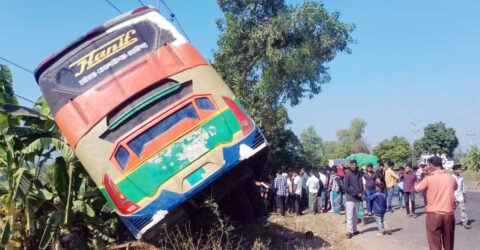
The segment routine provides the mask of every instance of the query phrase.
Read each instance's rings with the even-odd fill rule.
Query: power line
[[[124,13],[111,2],[109,0],[105,0],[110,6],[116,10],[121,14],[122,14]]]
[[[15,96],[19,98],[29,102],[33,104],[36,104],[36,102],[29,99],[16,94],[14,94]]]
[[[430,120],[435,117],[441,116],[445,116],[447,114],[453,113],[453,112],[463,108],[468,107],[475,103],[480,101],[480,98],[476,98],[468,102],[458,106],[446,111],[439,113],[438,113],[435,115],[430,115],[425,118],[425,117],[419,120],[419,121],[423,121]]]
[[[20,65],[12,61],[0,56],[0,59],[21,69],[32,74],[34,74],[35,73],[31,70],[27,69],[27,68]],[[13,95],[19,98],[32,103],[35,104],[36,102],[31,100],[27,98],[14,93]]]
[[[187,34],[180,23],[178,19],[173,12],[165,2],[166,1],[160,0],[160,2],[170,13],[171,18],[175,21],[177,25],[180,29],[183,34],[184,34],[186,38],[190,43],[190,40]]]
[[[0,56],[0,59],[9,63],[23,70],[32,74],[34,74],[34,72],[33,71],[26,68],[20,65],[9,60],[5,58]]]
[[[137,1],[143,6],[145,6],[145,4],[140,0]]]

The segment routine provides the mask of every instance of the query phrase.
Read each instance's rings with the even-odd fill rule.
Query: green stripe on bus
[[[192,187],[193,186],[197,183],[203,179],[203,177],[202,175],[206,173],[205,169],[202,167],[201,167],[187,177],[186,178],[186,179]]]
[[[161,98],[175,91],[180,88],[181,84],[177,84],[171,86],[160,92],[148,98],[142,102],[138,104],[123,115],[120,118],[110,125],[108,129],[111,130],[115,129],[117,127],[131,116],[142,109],[148,105]]]
[[[218,144],[231,142],[234,134],[241,129],[235,117],[229,108],[224,112],[216,116],[188,134],[182,137],[171,145],[152,157],[127,176],[127,177],[117,184],[117,186],[127,198],[136,203],[144,198],[153,196],[159,186],[184,168],[188,167],[191,163],[205,154],[217,146]]]

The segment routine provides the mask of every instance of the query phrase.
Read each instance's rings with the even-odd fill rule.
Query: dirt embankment
[[[269,234],[271,241],[269,249],[348,249],[357,250],[364,249],[352,241],[346,239],[345,232],[338,228],[338,223],[335,219],[339,220],[339,215],[327,214],[324,213],[315,215],[309,214],[298,216],[288,215],[284,218],[277,215],[272,215],[269,220],[271,223],[268,234]],[[313,237],[309,237],[309,231],[313,233]]]

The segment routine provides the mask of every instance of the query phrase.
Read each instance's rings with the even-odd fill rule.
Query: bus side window
[[[198,98],[196,99],[196,103],[198,107],[199,108],[203,110],[215,110],[215,107],[209,99],[205,97],[201,97],[203,98]]]
[[[115,154],[115,158],[117,162],[124,171],[126,167],[130,156],[128,151],[122,146],[121,145]]]

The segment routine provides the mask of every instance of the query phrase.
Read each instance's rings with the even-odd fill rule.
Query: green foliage
[[[480,151],[476,146],[472,146],[468,152],[467,154],[463,155],[460,159],[460,163],[467,169],[474,172],[478,171],[478,170],[480,166]]]
[[[389,140],[385,140],[381,142],[373,149],[373,153],[377,156],[380,162],[386,163],[390,162],[396,164],[404,164],[408,162],[411,158],[413,154],[413,148],[410,144],[407,139],[403,137],[394,136]]]
[[[0,130],[0,172],[7,181],[3,183],[0,194],[1,205],[4,212],[1,216],[8,222],[2,233],[2,242],[7,248],[20,247],[29,249],[46,248],[54,244],[61,232],[73,232],[80,237],[80,242],[93,248],[105,248],[107,244],[112,242],[117,228],[117,218],[111,209],[105,209],[107,202],[87,175],[56,126],[44,101],[41,97],[33,109],[17,106],[12,104],[0,106],[0,112],[4,112],[8,126]],[[54,155],[56,157],[55,164],[47,163],[52,161]],[[54,170],[42,171],[43,166]]]
[[[319,2],[307,1],[295,6],[287,6],[283,0],[217,0],[218,4],[225,17],[216,21],[221,34],[218,40],[219,49],[213,53],[215,68],[245,106],[250,114],[261,128],[271,145],[272,151],[270,166],[278,169],[279,159],[291,158],[285,163],[297,161],[294,157],[299,150],[298,139],[292,137],[285,127],[289,122],[287,111],[284,105],[289,104],[293,106],[298,105],[303,97],[312,97],[321,92],[321,86],[330,80],[328,69],[325,64],[333,60],[337,53],[342,51],[349,52],[349,46],[353,41],[350,34],[355,27],[351,24],[345,24],[339,21],[339,16],[337,12],[329,13]],[[288,147],[294,150],[289,152],[283,147]]]
[[[424,136],[420,139],[414,142],[414,146],[415,152],[418,155],[423,154],[421,153],[439,155],[444,154],[448,157],[453,156],[454,149],[459,145],[458,139],[455,134],[455,130],[452,128],[447,128],[443,122],[440,122],[428,125],[424,130]]]
[[[326,161],[324,157],[325,155],[322,137],[318,136],[313,126],[311,126],[302,132],[300,136],[301,140],[301,144],[303,148],[303,153],[306,159],[309,164],[309,167],[319,167],[325,164]]]
[[[276,147],[272,147],[271,152],[272,157],[270,157],[269,166],[266,170],[264,174],[275,174],[275,170],[297,170],[305,166],[305,161],[303,157],[302,150],[302,146],[296,135],[290,130],[283,130],[278,133],[276,139],[275,143]]]
[[[63,157],[57,157],[55,161],[54,170],[54,186],[61,201],[65,204],[67,204],[67,200],[69,188],[69,176],[67,172],[67,168],[66,163]]]
[[[11,72],[8,66],[0,64],[0,104],[13,104],[17,105],[18,103],[17,99],[14,95],[12,76]],[[7,117],[9,115],[3,112],[0,112],[0,129],[2,129],[8,126]],[[12,121],[11,119],[11,122],[17,123],[18,121],[16,120]]]
[[[362,135],[365,129],[366,123],[363,119],[355,118],[351,121],[349,129],[344,129],[336,131],[338,141],[334,142],[334,141],[324,143],[325,153],[327,159],[341,159],[345,158],[350,155],[358,153],[369,153],[369,149],[363,140]]]
[[[18,104],[17,98],[14,95],[12,76],[11,72],[8,66],[0,64],[0,103],[17,104]]]
[[[0,246],[4,246],[3,247],[7,246],[8,243],[12,235],[12,220],[13,220],[12,216],[8,216],[4,219],[5,225],[3,229],[0,240]]]
[[[41,237],[39,244],[39,248],[42,249],[46,249],[49,245],[57,231],[62,217],[63,216],[59,213],[54,213],[48,218]]]

